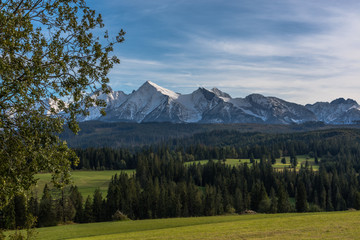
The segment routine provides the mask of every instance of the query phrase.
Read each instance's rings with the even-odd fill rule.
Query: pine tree
[[[278,197],[277,199],[276,194],[274,188],[271,188],[270,195],[270,199],[271,205],[270,203],[270,208],[269,212],[272,213],[277,213],[278,209]]]
[[[96,222],[100,222],[102,219],[102,195],[99,189],[96,189],[93,196],[92,211],[92,216],[94,217],[94,221]]]
[[[15,229],[16,226],[15,211],[14,201],[12,199],[0,212],[0,229]]]
[[[281,213],[285,213],[289,211],[290,209],[289,197],[287,192],[286,192],[284,187],[281,183],[279,186],[277,197],[278,197],[278,212]]]
[[[360,192],[356,191],[354,194],[353,207],[358,210],[360,210]]]
[[[35,217],[37,217],[39,214],[39,205],[38,201],[37,196],[32,195],[29,200],[28,204],[28,208],[29,214],[30,214]]]
[[[38,225],[41,227],[49,226],[53,226],[56,225],[56,216],[53,203],[52,197],[50,193],[50,190],[46,184],[43,191],[43,195],[40,201],[39,210]]]
[[[16,194],[14,198],[15,219],[17,229],[18,228],[24,228],[26,223],[27,214],[27,210],[26,197],[22,194]]]
[[[269,199],[264,186],[263,182],[257,181],[255,185],[254,183],[251,193],[251,209],[258,212],[261,207],[261,211],[265,212],[269,209],[268,208],[270,205]]]
[[[296,190],[296,211],[299,212],[304,212],[308,211],[308,207],[306,191],[304,184],[301,182],[299,182],[297,187]]]
[[[90,196],[89,195],[86,199],[84,209],[82,222],[87,223],[89,223],[94,221],[92,205],[92,201]]]
[[[244,201],[243,197],[242,192],[239,188],[236,188],[235,192],[234,201],[234,206],[237,212],[240,213],[244,211],[245,210]]]
[[[75,212],[74,222],[80,223],[82,219],[83,211],[83,199],[81,194],[78,190],[77,186],[71,186],[70,188],[70,192],[69,199],[73,206],[74,206],[76,214]]]

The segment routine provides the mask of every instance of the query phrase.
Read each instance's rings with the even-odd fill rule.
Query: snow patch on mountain
[[[85,117],[79,118],[80,121],[97,120],[104,121],[123,121],[146,122],[177,122],[192,123],[196,122],[207,123],[275,123],[279,124],[302,123],[309,121],[322,121],[326,123],[337,124],[350,124],[356,121],[360,120],[360,107],[354,100],[341,98],[335,100],[330,103],[319,102],[312,105],[309,104],[305,106],[290,102],[274,97],[266,97],[260,94],[252,94],[244,98],[233,98],[228,94],[216,88],[209,89],[203,88],[199,88],[192,93],[183,95],[164,88],[150,81],[147,81],[135,91],[128,95],[120,91],[112,91],[108,94],[101,94],[95,97],[103,100],[107,103],[106,116],[101,116],[98,106],[89,109],[90,115]]]
[[[350,124],[356,121],[360,120],[360,108],[359,104],[355,101],[350,99],[339,98],[331,102],[318,102],[314,104],[308,104],[304,107],[315,113],[319,121],[322,121],[328,124]]]

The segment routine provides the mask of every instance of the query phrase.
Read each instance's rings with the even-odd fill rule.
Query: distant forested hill
[[[96,147],[110,147],[114,148],[123,147],[136,147],[157,144],[161,142],[166,142],[174,139],[191,138],[194,134],[205,133],[213,131],[235,131],[241,133],[249,132],[268,133],[289,133],[338,128],[344,128],[359,129],[360,125],[348,125],[344,126],[334,125],[326,125],[320,122],[313,122],[301,124],[284,125],[266,124],[199,124],[195,123],[187,124],[161,123],[114,123],[95,121],[87,121],[80,124],[81,131],[76,136],[70,131],[65,131],[61,136],[62,139],[66,140],[71,147],[79,148]]]

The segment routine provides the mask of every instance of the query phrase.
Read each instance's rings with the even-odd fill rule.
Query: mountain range
[[[102,94],[93,96],[107,101],[106,116],[101,115],[98,107],[93,107],[89,109],[89,115],[79,117],[78,121],[87,121],[94,120],[110,122],[135,122],[139,123],[152,122],[193,123],[251,123],[284,124],[301,123],[319,121],[329,124],[350,124],[357,123],[360,119],[360,106],[355,100],[339,98],[331,102],[318,102],[314,104],[302,105],[285,101],[279,98],[273,97],[268,97],[258,94],[253,94],[249,95],[244,98],[233,98],[228,94],[216,88],[210,89],[200,88],[189,94],[180,94],[164,88],[152,82],[146,81],[141,87],[129,94],[119,91],[110,90],[110,94]]]

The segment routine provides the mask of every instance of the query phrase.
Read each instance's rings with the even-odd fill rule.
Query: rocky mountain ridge
[[[360,121],[360,106],[355,100],[339,98],[331,102],[319,102],[312,104],[302,105],[290,102],[274,97],[266,97],[260,94],[252,94],[244,98],[233,98],[228,94],[216,88],[211,89],[199,88],[190,94],[180,94],[164,88],[152,82],[147,81],[138,89],[130,94],[126,94],[121,91],[110,91],[109,95],[101,94],[97,97],[107,101],[106,116],[101,116],[98,107],[89,108],[89,115],[84,117],[79,117],[79,121],[97,120],[111,122],[162,122],[185,123],[251,123],[284,124],[299,123],[319,121],[329,124],[352,124]]]

